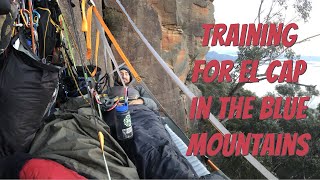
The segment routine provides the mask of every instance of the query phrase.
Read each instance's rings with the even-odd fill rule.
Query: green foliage
[[[308,0],[296,0],[295,4],[293,6],[295,10],[300,17],[300,18],[304,20],[304,22],[308,22],[308,20],[310,16],[310,12],[312,8],[311,2]]]
[[[309,147],[309,153],[305,156],[301,157],[297,156],[272,156],[256,157],[263,165],[278,177],[287,179],[292,178],[296,178],[300,179],[305,178],[319,178],[320,160],[319,162],[320,144],[320,132],[319,134],[320,121],[319,117],[320,111],[320,103],[318,106],[317,111],[309,108],[306,112],[308,118],[301,120],[294,119],[290,120],[279,119],[275,120],[271,119],[263,120],[259,120],[262,98],[256,97],[256,100],[252,102],[254,109],[249,113],[253,115],[251,119],[246,120],[238,119],[229,119],[224,122],[225,127],[232,133],[237,133],[241,132],[245,134],[250,133],[290,133],[292,134],[296,132],[300,135],[306,133],[310,133],[312,138],[308,143]],[[225,157],[219,154],[210,159],[228,176],[232,179],[244,179],[242,178],[259,179],[264,178],[257,170],[242,157],[237,157],[233,156],[229,157]],[[223,97],[227,96],[232,87],[231,83],[219,83],[215,81],[209,84],[203,83],[201,80],[196,84],[206,97],[210,96],[214,97],[213,105],[211,111],[216,117],[218,117],[221,105],[218,97]],[[302,95],[308,95],[308,91],[303,91],[300,85],[294,84],[283,84],[276,86],[277,93],[284,97]],[[197,132],[207,132],[209,137],[218,131],[206,120],[199,120]],[[240,88],[233,96],[243,96],[247,97],[256,95],[250,91]],[[277,95],[269,93],[268,96],[275,96]]]
[[[230,87],[230,83],[224,83],[226,82],[219,83],[216,81],[211,82],[213,83],[204,83],[202,79],[203,78],[200,78],[198,83],[195,83],[195,84],[202,92],[203,96],[207,97],[209,96],[213,96],[213,99],[211,111],[214,115],[217,115],[219,113],[221,105],[219,99],[220,97],[224,97],[228,96],[229,91]]]
[[[309,86],[305,86],[304,91],[301,87],[301,85],[295,84],[278,84],[280,85],[276,85],[276,90],[280,96],[286,97],[291,96],[309,96],[309,97],[313,96],[317,96],[319,95],[319,91],[316,88],[316,86],[312,86],[308,85]]]
[[[310,133],[312,138],[308,143],[309,147],[309,153],[305,156],[301,157],[297,156],[272,156],[256,157],[262,164],[279,178],[286,178],[284,179],[296,178],[300,179],[305,178],[319,178],[320,172],[320,162],[319,158],[320,148],[320,134],[319,129],[320,125],[320,121],[315,110],[310,109],[307,111],[308,117],[302,120],[289,120],[279,119],[275,120],[271,119],[263,120],[259,120],[261,105],[261,98],[257,97],[252,103],[254,110],[252,111],[253,117],[247,120],[237,119],[229,119],[224,124],[227,129],[232,133],[242,132],[246,134],[249,133],[293,133],[297,132],[300,135],[306,133]],[[220,154],[210,158],[230,179],[260,179],[264,178],[246,159],[240,156],[238,157],[234,156],[228,157],[227,158]],[[215,105],[211,110],[217,117],[220,109],[220,104],[218,97],[223,96],[227,96],[228,92],[231,88],[230,83],[220,83],[214,82],[211,84],[204,84],[202,81],[196,84],[202,91],[204,96],[215,96]],[[288,84],[282,87],[278,87],[278,93],[284,96],[289,96],[297,94],[302,89],[298,85]],[[207,132],[209,138],[213,134],[219,132],[206,120],[199,120],[197,133],[202,132]],[[237,91],[236,96],[255,96],[255,94],[250,91],[241,88]],[[317,109],[320,113],[320,103]],[[274,96],[272,93],[268,95]]]
[[[295,96],[295,90],[293,86],[294,85],[288,84],[284,84],[282,85],[276,85],[276,90],[278,93],[279,94],[282,96],[291,96],[291,97]]]

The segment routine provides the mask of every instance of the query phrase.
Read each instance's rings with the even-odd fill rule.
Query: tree
[[[310,178],[314,179],[319,178],[320,160],[319,162],[320,140],[319,141],[320,133],[317,128],[320,126],[320,119],[312,115],[314,110],[310,109],[306,110],[308,115],[306,119],[299,120],[293,119],[289,121],[281,118],[275,120],[270,118],[262,121],[259,119],[261,104],[261,98],[256,97],[256,101],[252,102],[256,110],[252,113],[253,117],[247,120],[235,119],[226,120],[224,124],[227,129],[232,133],[242,132],[246,134],[249,133],[292,133],[296,132],[299,134],[310,133],[312,138],[308,143],[310,149],[308,154],[302,157],[296,156],[273,156],[256,157],[267,169],[276,174],[277,177],[287,179],[291,178],[306,179]],[[231,178],[240,179],[245,178],[256,179],[264,178],[261,174],[242,157],[230,156],[232,157],[223,157],[221,154],[214,157],[211,157],[212,161],[216,163],[223,172]],[[228,89],[228,83],[221,85],[215,86],[215,82],[206,88],[204,84],[198,83],[199,88],[203,90],[204,95],[213,93],[217,93],[223,96],[227,94],[226,89]],[[298,94],[302,90],[296,85],[288,84],[286,88],[277,88],[277,93],[273,94],[269,93],[268,96],[280,96],[285,97]],[[211,127],[209,122],[204,120],[205,121],[200,121],[200,128],[201,132],[208,132],[210,138],[211,134],[218,133],[212,126]],[[256,96],[251,92],[242,88],[241,88],[236,92],[236,96]],[[220,106],[219,101],[217,101],[216,107]],[[217,113],[217,109],[213,109],[212,112]]]
[[[260,0],[260,5],[258,9],[258,13],[254,23],[259,23],[268,24],[273,23],[277,24],[281,22],[285,24],[302,21],[307,22],[310,17],[310,13],[312,9],[312,4],[310,0],[272,0],[270,4],[266,4],[265,0]],[[230,91],[229,95],[232,96],[237,90],[245,85],[245,83],[237,83],[239,75],[240,65],[243,60],[251,59],[252,60],[259,60],[259,66],[269,63],[275,59],[283,55],[285,58],[295,60],[300,58],[300,55],[297,55],[292,49],[292,47],[286,47],[281,44],[278,46],[247,46],[238,48],[238,57],[236,61],[236,71],[234,71],[232,75],[234,82]],[[308,88],[313,86],[300,83],[295,83],[299,85],[307,87],[306,91],[311,90],[308,94],[318,95],[314,88]],[[295,43],[296,44],[302,43],[307,41],[320,35],[319,33],[314,35],[306,38]],[[258,74],[259,81],[266,79],[265,74]],[[288,15],[288,11],[295,11],[294,16],[290,17]]]

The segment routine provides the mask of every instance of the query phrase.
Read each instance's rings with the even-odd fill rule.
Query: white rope
[[[110,180],[111,180],[111,178],[109,170],[105,156],[105,155],[104,151],[102,151],[104,163],[105,163],[105,167],[107,172],[108,178]]]
[[[173,80],[180,88],[189,98],[191,101],[193,97],[196,97],[185,85],[174,73],[167,65],[165,62],[149,43],[148,41],[136,26],[132,20],[119,0],[116,0],[122,11],[127,17],[128,20],[136,32],[144,43],[160,64]],[[270,172],[258,161],[250,154],[243,156],[258,170],[268,179],[278,179]],[[230,133],[214,116],[210,113],[209,119],[212,124],[224,135],[226,134],[230,134]]]
[[[110,75],[117,71],[117,69],[115,69],[108,74]],[[118,66],[119,68],[125,65],[125,63],[123,63]]]

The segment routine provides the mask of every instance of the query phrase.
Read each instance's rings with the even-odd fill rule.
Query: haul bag
[[[54,100],[54,94],[57,90],[59,69],[51,65],[44,64],[19,51],[18,51],[11,47],[9,47],[7,51],[0,56],[0,138],[0,158],[15,152],[27,152],[37,130],[40,128],[42,120],[44,116],[50,108],[49,106]]]
[[[59,30],[57,26],[59,22],[58,18],[61,13],[60,9],[58,6],[57,2],[54,0],[44,0],[40,1],[35,1],[34,5],[36,10],[40,15],[40,17],[37,30],[38,31],[39,39],[39,56],[42,60],[42,58],[46,58],[47,62],[52,62],[52,57],[54,50],[55,47],[60,46],[61,42],[60,41]]]

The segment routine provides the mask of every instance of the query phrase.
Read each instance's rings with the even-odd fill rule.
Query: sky
[[[260,2],[260,0],[214,0],[213,4],[215,9],[214,15],[215,19],[215,23],[219,23],[230,24],[236,23],[243,24],[253,23],[257,15],[258,10]],[[298,34],[298,41],[310,36],[320,33],[319,23],[320,11],[320,0],[310,0],[312,3],[312,10],[310,14],[310,20],[306,23],[302,22],[296,22],[299,28],[299,29],[291,33]],[[308,56],[320,56],[320,36],[319,36],[307,42],[299,44],[294,45],[293,48],[297,54]],[[227,47],[215,46],[209,50],[214,50],[220,53],[228,53],[233,52],[234,54],[237,50],[237,47]],[[287,16],[294,16],[294,11],[290,11]],[[265,0],[266,5],[270,4],[273,0]]]

